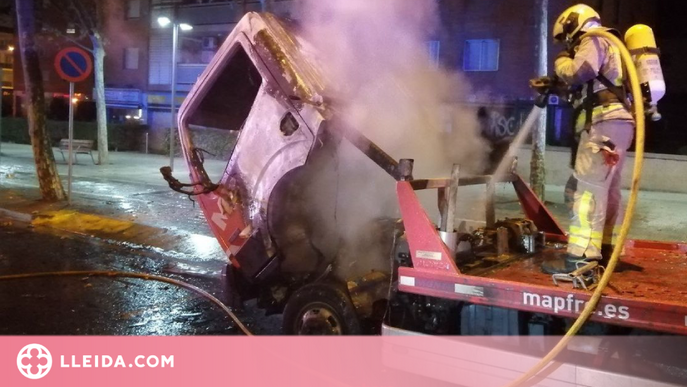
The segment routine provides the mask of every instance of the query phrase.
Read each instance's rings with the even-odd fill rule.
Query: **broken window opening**
[[[234,150],[240,132],[248,118],[263,82],[262,76],[242,46],[237,45],[231,58],[225,62],[218,78],[214,83],[212,87],[204,96],[197,108],[189,118],[187,129],[192,140],[194,148],[205,150],[205,168],[211,180],[216,183],[220,181],[226,166]]]
[[[234,49],[234,55],[225,63],[218,79],[214,82],[212,87],[207,93],[190,119],[189,124],[196,126],[227,130],[238,131],[247,119],[262,84],[262,77],[242,46],[238,45]]]

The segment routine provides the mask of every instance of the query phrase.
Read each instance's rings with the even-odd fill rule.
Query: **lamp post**
[[[2,155],[1,149],[2,137],[2,108],[4,97],[4,90],[1,85],[4,81],[4,70],[0,68],[0,71],[3,71],[2,76],[0,80],[0,158]],[[12,45],[8,45],[6,51],[11,55],[14,51],[14,46]]]
[[[181,23],[166,16],[162,16],[157,19],[159,25],[164,28],[170,25],[172,26],[172,59],[171,82],[171,100],[170,104],[171,110],[171,121],[169,137],[170,155],[170,161],[169,165],[172,170],[174,169],[175,143],[176,123],[176,100],[177,72],[178,34],[179,36],[179,30],[185,31],[189,31],[193,29],[193,26],[187,23]]]

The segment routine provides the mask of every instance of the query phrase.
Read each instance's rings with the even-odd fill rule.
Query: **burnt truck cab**
[[[181,146],[190,171],[191,184],[183,184],[173,178],[168,168],[161,170],[173,189],[195,196],[213,233],[230,261],[227,274],[233,290],[243,300],[257,296],[260,305],[275,313],[283,312],[285,306],[285,333],[330,333],[341,334],[361,332],[360,321],[372,316],[375,302],[383,301],[389,283],[387,273],[373,270],[357,278],[333,278],[331,257],[321,258],[322,253],[310,240],[292,243],[295,235],[307,234],[307,228],[292,227],[299,215],[293,211],[302,185],[308,183],[298,170],[305,169],[314,152],[322,148],[331,132],[324,128],[331,114],[324,100],[324,81],[314,62],[306,56],[309,51],[306,43],[280,20],[269,14],[248,13],[231,32],[191,91],[180,109],[178,121]],[[289,252],[304,258],[301,265],[286,265],[285,245],[294,246]],[[365,148],[374,148],[367,144],[359,144]]]
[[[251,281],[258,282],[276,269],[277,263],[274,248],[267,227],[269,198],[276,185],[288,172],[305,164],[320,129],[323,117],[317,106],[321,93],[315,73],[304,60],[300,60],[295,45],[278,21],[265,15],[249,14],[235,27],[197,82],[180,110],[179,123],[181,145],[189,166],[192,182],[202,182],[204,188],[216,183],[217,189],[199,196],[198,200],[214,234],[234,265]],[[211,179],[204,167],[204,150],[196,144],[198,138],[193,131],[229,132],[225,141],[236,141],[228,155],[226,167],[217,181]]]

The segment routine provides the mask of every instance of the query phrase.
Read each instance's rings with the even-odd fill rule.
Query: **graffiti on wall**
[[[523,122],[524,117],[520,109],[513,107],[507,107],[505,108],[480,108],[478,115],[482,123],[483,136],[496,141],[507,139],[516,136]]]

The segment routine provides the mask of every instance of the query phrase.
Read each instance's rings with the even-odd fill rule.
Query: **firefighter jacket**
[[[581,40],[573,57],[565,56],[559,56],[555,62],[555,73],[570,86],[582,86],[582,98],[587,99],[589,87],[593,87],[593,93],[597,95],[604,92],[608,93],[608,88],[600,78],[600,75],[617,87],[624,86],[625,76],[620,51],[606,39],[598,37],[586,37]],[[583,110],[576,120],[575,127],[578,133],[584,128],[602,121],[615,120],[628,120],[633,121],[633,117],[626,103],[617,101],[609,103],[593,103],[593,112],[591,116],[591,122],[587,122],[589,116],[586,111],[588,105],[581,106]]]

